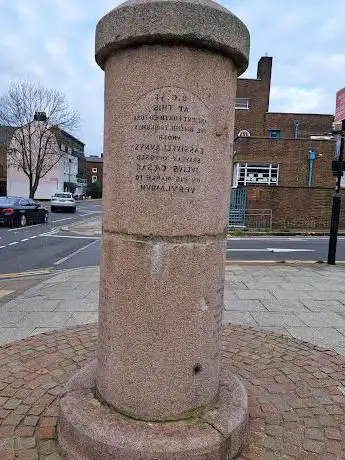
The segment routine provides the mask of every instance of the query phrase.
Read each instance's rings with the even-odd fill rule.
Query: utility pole
[[[333,175],[337,177],[336,186],[332,202],[332,209],[329,244],[328,257],[328,264],[334,265],[336,260],[336,255],[338,231],[341,205],[341,180],[345,167],[343,159],[344,157],[344,147],[345,125],[345,88],[337,92],[337,104],[335,122],[341,121],[341,130],[337,129],[333,131],[337,138],[336,153],[336,160],[332,162],[332,167]]]

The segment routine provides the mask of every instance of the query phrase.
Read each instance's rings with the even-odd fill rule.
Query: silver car
[[[66,210],[74,213],[76,210],[76,202],[74,198],[73,199],[73,194],[68,192],[57,192],[52,196],[51,201],[51,212],[54,212],[60,210]]]

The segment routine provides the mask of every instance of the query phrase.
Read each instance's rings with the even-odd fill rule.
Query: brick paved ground
[[[250,442],[240,458],[244,460],[296,459],[307,460],[345,459],[345,358],[334,353],[300,341],[249,327],[226,326],[223,333],[224,365],[240,375],[248,391],[250,411]],[[0,348],[0,460],[20,459],[25,460],[43,459],[58,460],[56,433],[59,397],[64,383],[73,372],[93,357],[96,344],[96,325],[88,325],[34,336]]]

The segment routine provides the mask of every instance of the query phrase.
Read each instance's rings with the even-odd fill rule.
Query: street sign
[[[336,95],[336,105],[335,122],[345,120],[345,88],[344,88],[340,90],[339,90]]]

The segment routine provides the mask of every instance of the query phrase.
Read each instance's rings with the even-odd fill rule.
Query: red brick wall
[[[237,96],[239,98],[249,98],[249,109],[237,109],[235,115],[235,129],[234,136],[236,137],[241,130],[248,130],[252,136],[264,136],[264,131],[266,106],[265,83],[259,80],[238,79]]]
[[[305,114],[281,113],[267,113],[265,116],[265,132],[262,134],[268,137],[270,129],[274,129],[281,130],[281,136],[285,138],[294,138],[294,121],[299,120],[298,138],[304,138],[309,137],[312,135],[321,135],[330,132],[334,118],[333,115]]]
[[[254,186],[248,188],[248,211],[255,209],[272,209],[273,223],[273,229],[311,229],[329,230],[331,212],[333,189],[319,188],[276,187],[272,186],[260,187]],[[340,220],[340,229],[345,230],[345,192],[342,192],[342,206]]]
[[[87,161],[87,158],[86,160],[86,167],[85,178],[87,179],[88,183],[91,183],[92,177],[93,176],[97,176],[98,180],[102,183],[103,183],[103,162],[97,162]],[[97,173],[92,173],[92,168],[97,168]]]
[[[235,129],[234,133],[235,138],[241,130],[248,130],[252,136],[268,137],[270,129],[274,129],[281,130],[282,137],[289,138],[294,138],[294,121],[299,120],[298,138],[306,138],[312,135],[321,135],[330,132],[334,118],[332,115],[281,113],[275,113],[269,112],[269,105],[272,65],[272,57],[262,57],[258,63],[257,75],[257,79],[238,79],[237,94],[237,98],[249,98],[249,110],[237,109],[235,115]]]
[[[271,81],[272,59],[271,57],[262,57],[258,64],[257,79],[245,79],[239,78],[238,81],[236,98],[249,98],[249,109],[237,109],[235,115],[235,138],[241,130],[248,130],[252,136],[264,136],[265,124],[265,115],[269,108],[270,85]]]
[[[335,183],[335,179],[332,174],[331,169],[331,162],[334,158],[335,154],[335,144],[333,141],[302,139],[282,139],[252,138],[239,138],[235,141],[234,148],[235,151],[234,162],[253,163],[260,163],[265,164],[274,163],[279,164],[279,186],[290,186],[299,187],[307,186],[308,166],[308,150],[312,147],[317,154],[317,158],[313,163],[313,178],[312,185],[320,187],[333,187]]]

